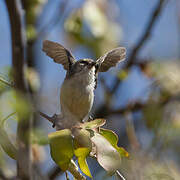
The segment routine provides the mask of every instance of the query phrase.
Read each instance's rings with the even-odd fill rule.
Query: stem
[[[0,82],[1,82],[10,87],[13,87],[13,84],[5,80],[1,77],[0,78]]]
[[[75,178],[78,180],[86,180],[86,177],[85,177],[79,172],[75,163],[73,162],[75,161],[71,161],[70,165],[69,166],[68,170],[74,177]]]
[[[121,180],[126,180],[122,174],[117,170],[116,173],[117,177]]]
[[[1,120],[0,125],[0,127],[3,127],[6,120],[8,119],[15,114],[17,113],[15,112],[12,113],[8,115],[8,116]]]
[[[4,129],[2,128],[4,127],[0,127],[0,138],[1,136],[0,140],[0,144],[2,148],[7,155],[13,159],[16,159],[17,157],[17,151],[16,147],[12,144],[10,139],[9,139],[8,135]]]

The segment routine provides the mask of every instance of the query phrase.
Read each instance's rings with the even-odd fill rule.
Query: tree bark
[[[13,74],[15,86],[16,91],[22,95],[27,96],[27,89],[25,84],[23,68],[24,64],[25,41],[23,41],[23,33],[22,18],[21,1],[19,0],[5,0],[5,1],[8,11],[10,22],[11,33],[12,47],[12,60]],[[17,174],[18,178],[22,180],[26,180],[31,179],[31,171],[30,150],[30,142],[29,135],[31,124],[30,116],[25,118],[21,119],[18,120],[17,135],[17,143],[18,147],[17,158]]]

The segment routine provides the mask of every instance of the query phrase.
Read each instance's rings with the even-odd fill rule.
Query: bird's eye
[[[87,65],[90,64],[86,61],[81,61],[80,64],[83,65]]]

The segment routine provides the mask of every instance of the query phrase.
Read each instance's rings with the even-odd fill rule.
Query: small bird
[[[110,68],[117,65],[121,61],[125,59],[126,53],[126,49],[123,47],[119,47],[112,50],[108,52],[95,61],[91,59],[81,59],[76,61],[71,52],[58,43],[47,40],[43,41],[43,46],[42,50],[50,57],[55,61],[53,62],[63,65],[64,69],[67,71],[66,76],[62,85],[60,93],[60,97],[61,113],[58,117],[59,120],[56,124],[56,129],[65,128],[70,128],[80,123],[89,119],[89,114],[91,110],[93,104],[94,98],[94,91],[97,85],[97,78],[98,72],[106,72]]]

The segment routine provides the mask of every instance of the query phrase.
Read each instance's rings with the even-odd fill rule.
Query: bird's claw
[[[56,115],[55,113],[52,117],[52,123],[53,121],[52,127],[55,128],[58,117],[57,113]]]

